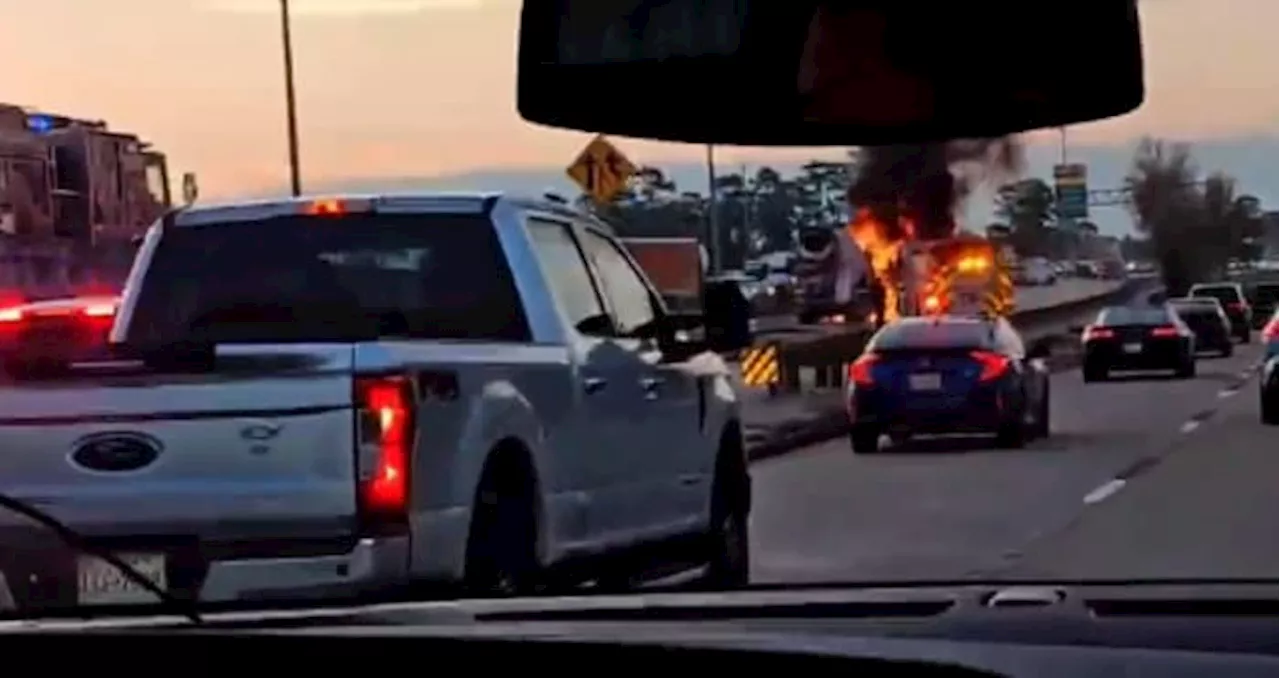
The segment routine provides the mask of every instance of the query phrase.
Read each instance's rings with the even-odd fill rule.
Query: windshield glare
[[[639,594],[855,583],[1274,580],[1280,572],[1276,298],[1280,254],[1279,2],[1259,0],[1129,2],[1141,14],[1146,100],[1132,113],[1096,122],[978,139],[937,139],[866,147],[707,146],[550,129],[523,122],[517,109],[518,0],[105,0],[0,3],[0,616],[140,614],[165,609],[349,605],[373,599]],[[900,130],[885,102],[911,99],[924,114],[940,101],[982,102],[988,87],[1032,77],[1089,90],[1097,68],[1056,73],[1016,49],[1070,9],[954,54],[893,11],[884,25],[860,11],[845,16],[912,48],[882,62],[884,83],[905,83],[898,68],[960,79],[919,88],[919,98],[876,86],[853,56],[874,44],[823,44],[841,70],[819,78],[860,111]],[[813,51],[815,34],[789,45],[783,25],[822,27],[810,6],[858,3],[557,1],[571,25],[624,26],[684,54],[715,28],[768,26],[768,49]],[[759,53],[759,73],[720,78],[714,57],[677,80],[727,87],[785,119],[772,85],[795,78]],[[32,303],[57,298],[113,299],[51,316]],[[1071,55],[1090,50],[1094,33],[1054,48]],[[686,87],[653,105],[684,110]],[[706,30],[673,30],[685,12]],[[627,40],[602,32],[599,45],[625,48]]]

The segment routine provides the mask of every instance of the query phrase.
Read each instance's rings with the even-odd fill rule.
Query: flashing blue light
[[[55,128],[55,121],[47,115],[29,115],[27,119],[28,128],[34,132],[39,133],[47,133]]]

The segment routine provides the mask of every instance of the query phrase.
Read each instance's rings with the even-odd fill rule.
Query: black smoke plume
[[[887,230],[886,236],[894,242],[912,235],[904,232],[898,217],[903,216],[915,224],[914,238],[922,239],[946,238],[956,231],[955,213],[972,188],[985,179],[1011,174],[1020,170],[1023,162],[1022,146],[1016,137],[1003,137],[998,139],[960,140],[937,143],[870,147],[860,150],[855,177],[848,191],[849,204],[870,210]]]

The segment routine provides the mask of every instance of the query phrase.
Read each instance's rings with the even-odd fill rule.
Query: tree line
[[[752,173],[722,173],[715,180],[717,202],[713,206],[702,192],[682,189],[658,167],[642,166],[630,185],[607,205],[593,207],[624,236],[686,236],[711,241],[709,210],[715,210],[720,258],[724,268],[740,268],[745,260],[763,253],[793,249],[797,230],[803,226],[844,224],[850,215],[847,195],[858,156],[852,149],[845,161],[811,160],[790,176],[764,165]],[[1133,216],[1136,238],[1127,237],[1123,245],[1126,256],[1152,259],[1159,263],[1171,289],[1178,290],[1195,280],[1220,275],[1230,260],[1257,258],[1265,220],[1258,198],[1237,192],[1235,180],[1221,170],[1202,177],[1188,145],[1147,138],[1138,144],[1120,194]],[[996,224],[1008,232],[1018,252],[1060,258],[1072,256],[1080,240],[1097,234],[1096,226],[1086,221],[1060,228],[1054,188],[1042,178],[1030,177],[1000,186],[996,191]]]

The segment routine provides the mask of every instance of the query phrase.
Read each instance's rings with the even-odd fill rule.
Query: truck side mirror
[[[704,303],[703,324],[707,342],[711,350],[721,352],[737,350],[749,346],[752,340],[750,322],[751,318],[750,305],[737,282],[730,281],[709,281],[704,288]]]

